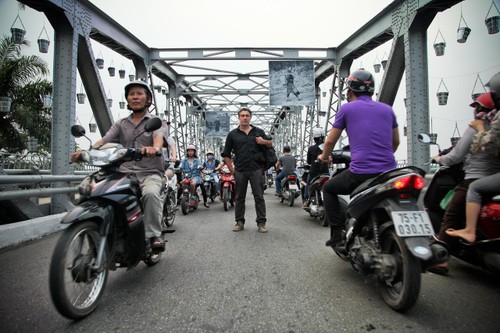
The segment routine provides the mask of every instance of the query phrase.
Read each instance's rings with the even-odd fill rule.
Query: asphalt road
[[[280,203],[272,194],[273,188],[266,191],[269,233],[263,234],[257,233],[253,200],[248,200],[246,229],[238,233],[232,231],[235,210],[224,212],[221,202],[216,202],[208,209],[202,207],[185,217],[179,211],[174,226],[176,232],[168,235],[167,250],[158,265],[149,268],[143,262],[129,272],[122,269],[111,273],[104,295],[98,308],[86,319],[76,322],[65,319],[54,308],[48,292],[48,269],[53,249],[60,234],[54,234],[43,239],[0,251],[0,332],[288,332],[500,332],[500,282],[483,270],[452,259],[450,276],[444,277],[429,273],[423,274],[421,291],[417,305],[404,315],[388,308],[378,293],[375,282],[356,273],[349,264],[340,260],[324,243],[328,235],[328,229],[319,226],[300,208],[298,201],[293,208]]]

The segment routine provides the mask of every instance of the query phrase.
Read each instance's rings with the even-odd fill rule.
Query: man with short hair
[[[238,112],[239,126],[230,131],[226,139],[224,150],[222,154],[225,163],[235,178],[236,185],[235,224],[232,230],[236,232],[244,230],[245,218],[245,200],[249,181],[250,183],[255,203],[256,217],[259,232],[263,233],[267,232],[266,223],[266,210],[265,201],[263,195],[263,174],[264,166],[255,160],[258,153],[262,153],[264,147],[272,147],[272,139],[267,136],[263,130],[250,124],[252,113],[247,107],[243,107]],[[234,153],[233,165],[231,158]]]
[[[276,168],[277,170],[281,169],[281,172],[277,175],[275,179],[276,183],[276,191],[275,195],[281,196],[281,181],[287,176],[295,173],[296,163],[296,158],[290,154],[291,150],[290,146],[285,146],[283,149],[283,155],[278,160],[276,164]]]

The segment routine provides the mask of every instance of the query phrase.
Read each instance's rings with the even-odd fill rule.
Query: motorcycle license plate
[[[435,235],[434,234],[433,228],[429,217],[426,211],[396,211],[391,213],[397,235],[401,237],[429,236]]]
[[[298,188],[296,184],[289,184],[289,190],[297,190]]]

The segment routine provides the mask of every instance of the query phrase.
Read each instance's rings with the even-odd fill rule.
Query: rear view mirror
[[[71,128],[71,134],[75,137],[79,138],[80,137],[85,136],[86,132],[83,126],[79,125],[73,125]]]
[[[424,133],[420,133],[419,135],[418,133],[418,139],[420,142],[430,144],[432,142],[430,136],[428,134]]]
[[[156,117],[149,119],[145,125],[145,130],[148,132],[152,132],[158,129],[162,126],[162,122],[160,118]]]

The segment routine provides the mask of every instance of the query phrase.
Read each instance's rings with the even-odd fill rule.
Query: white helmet
[[[313,138],[318,138],[323,137],[325,136],[323,128],[317,127],[313,129]]]

